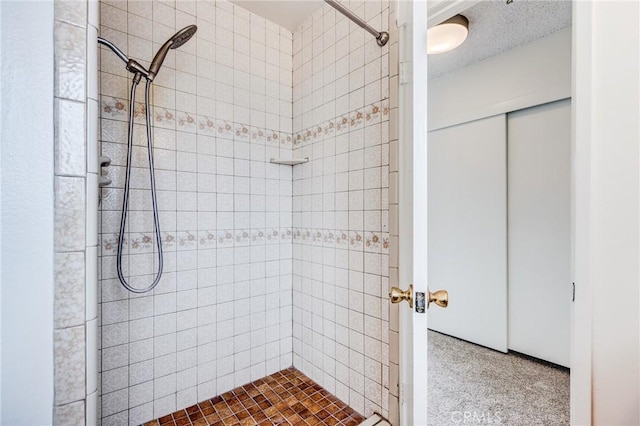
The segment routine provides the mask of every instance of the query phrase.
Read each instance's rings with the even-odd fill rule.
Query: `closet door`
[[[509,349],[565,366],[569,366],[570,336],[570,302],[571,298],[570,273],[570,175],[571,171],[570,144],[570,100],[564,100],[508,114],[508,201]]]
[[[428,328],[501,351],[507,352],[507,199],[506,115],[500,115],[430,132],[428,138],[428,283],[432,290],[443,288],[449,291],[449,305],[447,309],[430,309]]]

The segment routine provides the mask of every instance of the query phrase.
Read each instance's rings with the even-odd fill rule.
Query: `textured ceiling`
[[[298,0],[294,1],[288,0],[231,0],[232,3],[236,4],[249,11],[281,26],[293,32],[297,27],[301,24],[319,8],[324,4],[323,0]]]
[[[563,0],[559,1],[531,0],[515,0],[510,4],[506,4],[506,0],[484,0],[461,13],[469,19],[469,35],[466,41],[458,48],[450,52],[429,56],[429,79],[434,78],[539,38],[571,25],[571,1]]]
[[[429,56],[429,78],[434,78],[505,51],[554,32],[571,25],[571,0],[515,0],[510,4],[506,4],[506,0],[483,0],[461,13],[469,19],[470,32],[467,40],[458,48],[450,52]],[[324,4],[322,0],[230,0],[234,3],[258,15],[292,31]]]

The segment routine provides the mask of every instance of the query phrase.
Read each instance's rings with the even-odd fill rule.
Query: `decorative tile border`
[[[366,252],[374,253],[389,254],[389,234],[380,232],[368,232],[356,231],[297,228],[293,228],[293,240],[294,244],[301,244],[314,246],[331,247],[354,250],[362,250]]]
[[[262,229],[219,230],[164,232],[162,236],[164,250],[174,248],[178,250],[204,248],[221,248],[293,242],[299,244],[328,247],[345,248],[383,254],[387,254],[389,247],[389,233],[380,232],[295,228],[266,228]],[[125,252],[130,254],[151,252],[155,247],[155,235],[151,232],[138,232],[136,233],[126,233],[124,242]],[[104,255],[112,255],[117,252],[118,234],[114,233],[101,234],[101,244]]]
[[[264,228],[262,229],[219,230],[162,232],[163,249],[167,251],[172,249],[177,250],[187,250],[221,248],[237,247],[291,242],[295,237],[293,228]],[[151,232],[135,232],[133,233],[125,233],[125,238],[123,242],[124,252],[128,254],[140,254],[153,252],[155,248],[155,235]],[[116,255],[119,237],[118,233],[107,233],[101,235],[101,245],[103,255]]]
[[[387,100],[369,105],[361,110],[357,110],[320,124],[292,134],[278,131],[253,127],[246,124],[229,122],[183,112],[175,111],[160,107],[153,107],[154,124],[163,128],[174,128],[180,131],[209,135],[227,139],[238,140],[254,143],[264,143],[268,145],[288,148],[301,146],[328,137],[359,129],[365,126],[388,120],[390,108]],[[101,105],[102,111],[102,117],[118,120],[127,120],[127,101],[112,97],[103,97]],[[144,105],[136,103],[134,114],[135,120],[144,120]]]
[[[293,146],[296,148],[334,135],[339,135],[350,131],[357,130],[365,126],[382,122],[388,120],[389,112],[388,100],[384,100],[370,105],[361,110],[357,110],[311,127],[293,134]]]
[[[292,148],[293,144],[293,138],[291,133],[254,127],[247,124],[231,122],[179,111],[172,110],[152,105],[153,125],[162,128],[166,128],[191,133],[195,133],[233,140],[264,144],[275,147]],[[103,96],[101,102],[101,118],[123,121],[128,120],[128,101],[113,97]],[[145,109],[144,104],[136,102],[134,112],[134,120],[140,124],[144,122]]]

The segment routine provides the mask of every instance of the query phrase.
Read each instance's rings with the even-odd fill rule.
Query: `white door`
[[[428,148],[428,220],[429,232],[428,243],[429,285],[447,289],[452,302],[448,309],[429,311],[429,328],[449,335],[503,352],[507,351],[507,193],[506,115],[503,114],[430,132]]]
[[[570,242],[571,216],[570,209],[571,187],[571,148],[570,144],[571,100],[563,100],[515,112],[508,115],[508,287],[509,349],[569,367],[571,285],[570,284]]]
[[[415,303],[411,309],[406,301],[400,305],[399,343],[400,351],[399,363],[400,425],[427,425],[427,314],[419,307],[424,306],[424,297],[428,296],[427,281],[427,200],[426,196],[427,178],[427,128],[426,124],[427,110],[427,57],[426,53],[427,1],[399,1],[398,20],[400,44],[399,55],[401,64],[399,98],[399,162],[400,166],[398,187],[399,199],[399,283],[405,290],[413,284],[413,300],[422,295],[422,305]]]

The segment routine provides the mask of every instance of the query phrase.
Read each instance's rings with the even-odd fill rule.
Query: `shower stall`
[[[397,84],[397,43],[394,4],[383,1],[319,2],[316,11],[294,27],[286,28],[245,9],[242,1],[90,0],[85,10],[87,80],[93,77],[91,54],[97,55],[97,111],[87,106],[87,120],[97,119],[97,152],[87,152],[87,162],[102,160],[95,180],[87,181],[87,204],[94,195],[98,203],[96,378],[91,378],[92,344],[87,337],[86,381],[97,381],[95,402],[85,397],[86,423],[108,425],[141,424],[175,414],[204,401],[214,407],[224,401],[234,414],[231,399],[247,394],[257,406],[261,397],[252,394],[245,385],[280,395],[281,402],[297,394],[286,385],[311,389],[323,403],[318,410],[288,407],[303,421],[317,421],[319,411],[327,424],[345,424],[376,413],[393,420],[397,415],[397,338],[390,338],[389,308],[386,302],[390,276],[394,276],[395,215],[388,212],[398,197],[388,184],[396,175],[390,167],[393,109],[390,88]],[[70,418],[65,403],[58,404],[56,417],[61,425]],[[64,25],[63,13],[84,2],[57,1]],[[258,424],[261,414],[247,418],[234,413],[237,423]],[[347,419],[336,409],[342,402],[354,414]],[[90,30],[97,18],[100,39]],[[88,188],[102,181],[98,194]]]

